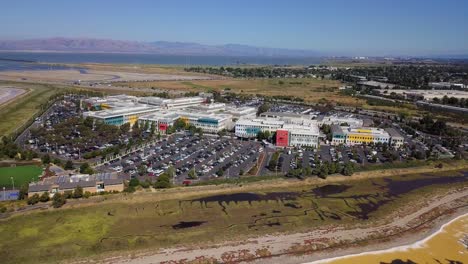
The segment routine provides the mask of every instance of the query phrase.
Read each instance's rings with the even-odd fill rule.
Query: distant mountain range
[[[236,44],[214,45],[205,45],[197,43],[183,42],[170,42],[166,41],[146,42],[82,38],[50,38],[46,39],[10,40],[0,40],[0,50],[7,51],[33,51],[56,52],[91,52],[114,53],[144,53],[166,55],[192,55],[215,56],[250,56],[254,57],[258,56],[263,57],[318,57],[322,55],[316,51],[308,50],[302,50],[258,47]]]

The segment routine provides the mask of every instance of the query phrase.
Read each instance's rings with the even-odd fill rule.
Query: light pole
[[[5,200],[6,199],[5,188],[4,186],[3,188],[3,200]]]

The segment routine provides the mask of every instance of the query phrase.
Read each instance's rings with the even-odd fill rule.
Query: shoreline
[[[309,262],[301,263],[304,264],[314,264],[329,263],[334,261],[348,258],[353,257],[371,255],[375,255],[395,252],[404,251],[409,249],[420,248],[431,239],[435,236],[439,234],[448,226],[454,222],[462,218],[468,217],[468,209],[464,212],[457,214],[453,217],[452,216],[448,222],[438,219],[440,220],[435,222],[446,222],[444,223],[435,223],[435,226],[429,231],[429,235],[427,236],[424,235],[422,239],[418,239],[414,242],[404,243],[397,243],[401,245],[390,247],[391,248],[373,250],[357,253],[322,259]],[[422,234],[413,234],[414,237],[421,237]],[[407,238],[409,240],[411,239]]]

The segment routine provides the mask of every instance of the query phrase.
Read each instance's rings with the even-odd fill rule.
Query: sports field
[[[36,179],[42,172],[42,168],[34,165],[26,165],[28,166],[8,167],[0,167],[0,188],[6,187],[7,188],[12,188],[12,183],[11,176],[14,180],[15,188],[19,188],[22,184],[29,183],[32,179]]]

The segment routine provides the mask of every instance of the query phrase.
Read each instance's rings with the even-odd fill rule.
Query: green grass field
[[[0,167],[0,188],[6,187],[11,189],[12,185],[11,176],[14,180],[15,188],[19,188],[22,184],[29,183],[32,179],[36,179],[42,172],[42,168],[32,165],[27,166],[9,167]]]
[[[261,184],[242,188],[242,192],[219,188],[209,191],[202,189],[167,190],[156,193],[143,193],[112,195],[100,202],[93,200],[87,205],[57,210],[39,211],[0,220],[0,258],[5,263],[53,263],[68,260],[79,260],[83,257],[92,257],[96,260],[97,254],[126,254],[127,250],[154,249],[186,245],[204,245],[224,241],[240,240],[250,237],[281,232],[300,232],[331,225],[371,224],[405,206],[449,190],[468,185],[467,177],[458,172],[453,171],[436,174],[417,174],[358,180],[351,180],[339,183],[304,184],[299,187],[273,187],[263,188]]]

